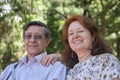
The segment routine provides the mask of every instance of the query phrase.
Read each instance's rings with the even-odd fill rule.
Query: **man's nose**
[[[33,35],[30,39],[30,41],[34,42],[35,41],[35,37]]]

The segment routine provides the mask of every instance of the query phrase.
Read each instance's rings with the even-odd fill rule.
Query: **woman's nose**
[[[74,33],[74,38],[78,38],[79,36],[79,34],[78,33]]]

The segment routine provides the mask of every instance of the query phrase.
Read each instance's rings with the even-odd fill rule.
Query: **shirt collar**
[[[47,56],[47,52],[44,52],[32,58],[33,59],[37,61],[38,62],[40,62],[41,61],[43,57]],[[23,57],[19,62],[26,63],[27,61],[27,55]]]
[[[41,61],[43,57],[47,56],[47,52],[45,52],[39,55],[34,57],[37,61],[38,62],[40,62]]]

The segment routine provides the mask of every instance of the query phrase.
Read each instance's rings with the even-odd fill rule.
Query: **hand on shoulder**
[[[41,63],[42,65],[47,67],[48,66],[51,64],[53,64],[57,61],[59,60],[60,56],[61,55],[57,54],[53,53],[54,54],[50,54],[43,58],[42,57]]]

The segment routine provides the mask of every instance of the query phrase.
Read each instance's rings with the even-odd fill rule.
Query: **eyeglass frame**
[[[36,34],[35,35],[29,34],[24,34],[23,37],[25,40],[30,40],[32,38],[35,40],[40,40],[46,37],[44,35]]]

